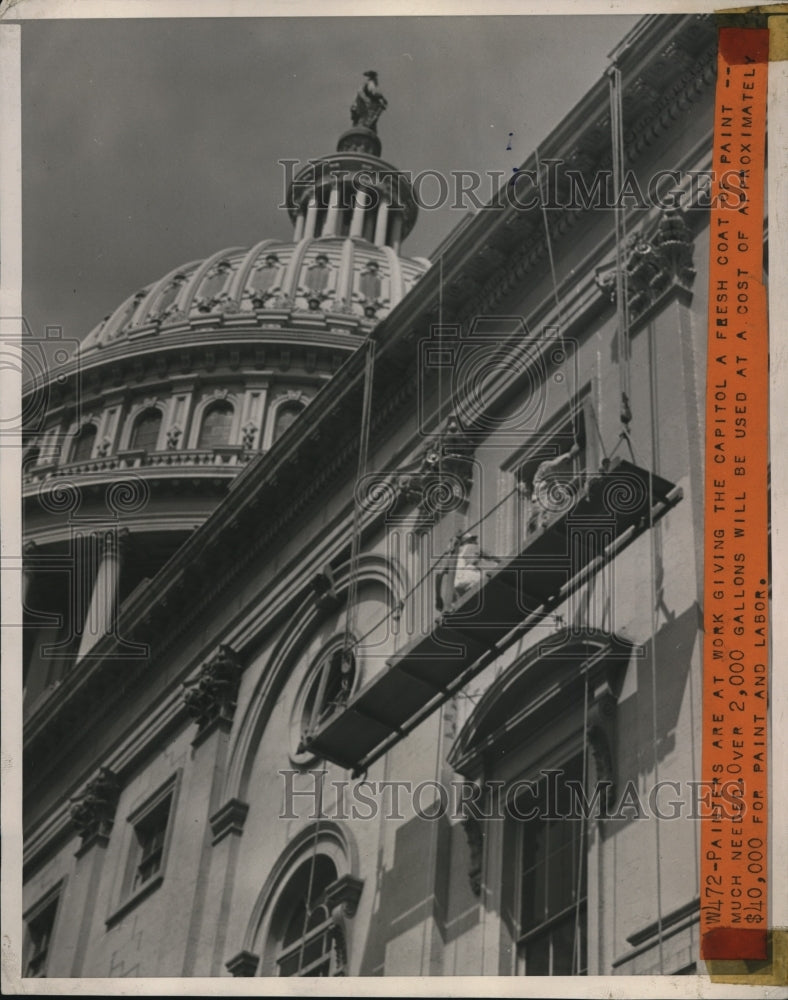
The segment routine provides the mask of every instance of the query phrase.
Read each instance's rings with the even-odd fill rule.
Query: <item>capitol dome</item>
[[[111,347],[136,354],[146,336],[156,337],[156,349],[170,336],[177,338],[187,329],[199,335],[218,326],[235,328],[278,320],[284,328],[297,328],[300,318],[306,319],[312,330],[316,319],[322,319],[327,327],[337,331],[365,332],[397,304],[429,265],[426,260],[401,258],[390,245],[377,245],[362,236],[329,235],[288,242],[266,239],[249,248],[227,248],[205,259],[176,268],[156,282],[134,293],[94,328],[82,343],[80,354],[85,361],[94,359],[96,351]]]
[[[69,558],[95,587],[107,572],[115,576],[113,607],[150,580],[188,536],[211,515],[243,469],[278,442],[329,380],[429,267],[427,259],[402,257],[399,249],[415,223],[417,208],[407,177],[381,158],[376,127],[380,106],[353,114],[353,127],[340,137],[336,152],[308,162],[294,177],[287,194],[287,212],[294,229],[291,241],[263,239],[250,248],[231,247],[176,268],[128,297],[83,338],[76,357],[50,368],[45,379],[26,388],[25,409],[36,417],[28,421],[23,469],[26,544],[43,558]],[[41,574],[32,583],[39,606],[61,615],[63,589]],[[79,621],[65,656],[84,656],[92,641]],[[133,540],[121,556],[117,541],[107,543],[107,525]],[[110,613],[106,608],[94,618],[105,623]]]

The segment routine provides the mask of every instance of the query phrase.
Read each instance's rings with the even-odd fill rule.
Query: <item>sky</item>
[[[228,247],[245,247],[265,238],[290,239],[291,225],[281,203],[284,185],[283,157],[302,161],[334,151],[338,136],[350,125],[349,107],[367,69],[375,69],[390,106],[377,124],[385,159],[411,172],[465,170],[510,172],[542,141],[607,68],[607,55],[639,19],[633,16],[550,16],[112,19],[24,21],[22,27],[23,300],[31,331],[40,336],[47,325],[61,326],[64,337],[81,339],[125,298],[176,267]],[[427,256],[466,214],[449,206],[422,212],[402,251],[409,256]]]

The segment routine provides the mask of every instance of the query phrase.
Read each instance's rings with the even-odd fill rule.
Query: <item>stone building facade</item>
[[[349,133],[290,189],[293,242],[264,241],[185,265],[129,298],[84,340],[79,364],[48,395],[46,419],[25,460],[26,628],[24,961],[27,976],[493,975],[687,973],[698,963],[698,832],[687,783],[700,778],[703,426],[708,238],[703,172],[709,170],[716,47],[715,22],[702,15],[646,17],[621,46],[614,66],[525,163],[494,204],[459,227],[429,262],[400,254],[417,211],[405,177],[379,156],[376,80],[369,74]],[[645,203],[626,203],[627,240],[616,239],[615,210],[594,204],[594,180],[611,173],[611,111],[620,96],[623,163]],[[573,812],[578,790],[595,808]]]

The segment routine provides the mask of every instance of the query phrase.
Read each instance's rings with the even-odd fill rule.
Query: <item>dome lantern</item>
[[[398,255],[402,242],[413,228],[417,215],[417,207],[407,175],[381,158],[382,144],[377,132],[377,120],[389,104],[379,89],[377,72],[369,70],[364,73],[366,81],[359,90],[350,110],[352,126],[339,137],[336,154],[312,159],[294,178],[288,191],[287,203],[296,241],[332,236],[349,237],[366,241],[381,247],[389,247]]]

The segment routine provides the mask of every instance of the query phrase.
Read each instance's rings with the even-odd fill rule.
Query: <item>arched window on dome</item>
[[[130,441],[130,448],[136,450],[142,450],[149,452],[157,450],[159,436],[162,419],[161,411],[156,408],[150,407],[142,412],[136,419],[133,428]]]
[[[81,462],[89,460],[92,456],[97,433],[97,429],[94,424],[89,423],[82,426],[75,435],[72,444],[70,459],[71,462]]]
[[[293,400],[282,404],[277,408],[274,426],[273,441],[278,440],[293,423],[306,407],[306,403],[299,400]]]
[[[227,445],[229,443],[234,413],[234,406],[226,400],[220,400],[208,405],[203,415],[197,447],[201,449],[210,449]]]
[[[275,942],[277,974],[282,977],[305,976],[331,977],[345,975],[346,962],[345,943],[340,929],[332,918],[325,896],[326,889],[336,882],[338,874],[333,860],[324,854],[316,853],[313,858],[304,861],[290,879],[279,901],[272,922],[272,932]]]

